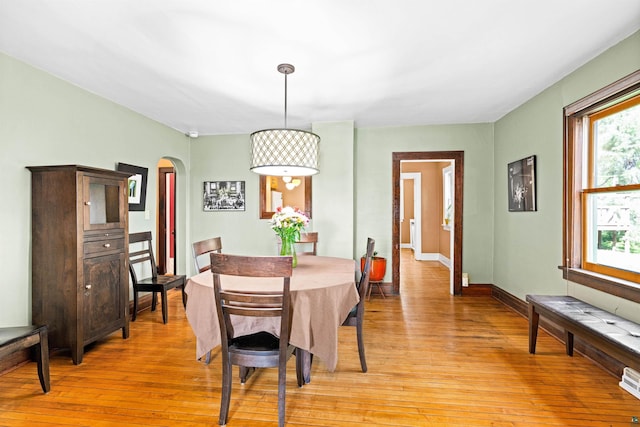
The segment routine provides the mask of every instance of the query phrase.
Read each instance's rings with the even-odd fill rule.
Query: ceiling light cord
[[[287,129],[287,116],[288,110],[287,106],[288,92],[288,74],[295,72],[295,67],[290,64],[279,64],[277,69],[280,73],[284,74],[285,79],[284,80],[284,129]]]
[[[288,88],[287,81],[287,73],[284,74],[285,78],[285,85],[284,96],[284,128],[287,129],[287,86]]]

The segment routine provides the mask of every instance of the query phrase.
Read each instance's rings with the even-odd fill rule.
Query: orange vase
[[[371,269],[369,281],[373,282],[377,282],[382,281],[385,275],[386,269],[386,258],[382,257],[372,257],[371,264]],[[365,259],[364,256],[361,260],[361,271],[364,270]]]

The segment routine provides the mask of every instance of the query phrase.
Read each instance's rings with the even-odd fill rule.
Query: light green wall
[[[256,255],[273,255],[277,253],[276,238],[266,219],[259,219],[259,176],[249,170],[249,134],[236,135],[204,136],[191,141],[191,181],[190,196],[193,201],[190,219],[191,241],[196,241],[215,236],[222,236],[223,251],[227,253],[242,253]],[[353,121],[314,124],[313,131],[321,137],[319,168],[321,172],[312,178],[312,219],[306,231],[319,231],[318,253],[322,255],[353,257]],[[234,180],[245,181],[246,201],[246,212],[203,212],[203,181]]]
[[[637,32],[527,102],[495,123],[495,206],[494,284],[523,300],[528,293],[575,295],[595,304],[640,321],[640,306],[563,280],[558,266],[562,264],[562,209],[563,161],[562,157],[563,107],[635,71],[640,69],[640,32]],[[533,154],[537,156],[537,178],[538,212],[510,213],[507,208],[507,163]]]
[[[381,256],[391,259],[392,207],[392,192],[391,171],[392,153],[396,151],[440,151],[465,150],[463,266],[476,283],[492,283],[493,229],[493,124],[487,124],[367,129],[360,129],[354,130],[352,122],[315,123],[312,130],[321,136],[320,174],[313,176],[313,218],[308,230],[320,232],[319,254],[349,257],[358,257],[365,252],[366,237],[376,238],[376,249]],[[274,254],[276,250],[275,237],[266,220],[259,220],[259,177],[248,170],[249,158],[249,136],[245,135],[203,136],[191,142],[191,177],[193,185],[189,192],[193,202],[190,228],[192,241],[218,235],[222,236],[224,252],[232,253]],[[202,212],[202,182],[211,180],[246,180],[246,212]],[[387,268],[385,280],[391,281],[391,268]]]
[[[5,326],[28,324],[31,320],[30,255],[31,216],[30,207],[30,174],[26,165],[77,164],[114,170],[119,161],[149,168],[149,182],[146,205],[151,219],[146,220],[143,212],[132,212],[129,216],[131,231],[155,230],[157,179],[155,167],[159,159],[164,156],[172,157],[182,174],[181,187],[186,190],[189,146],[184,135],[120,106],[81,89],[0,53],[0,169],[3,173],[3,183],[0,187],[0,220],[3,225],[0,247],[0,258],[3,262],[2,277],[0,284],[0,325]],[[184,218],[178,225],[185,228],[188,205],[184,190],[178,196],[178,218]],[[186,238],[182,238],[178,254],[185,261]],[[184,262],[178,269],[185,270]]]
[[[376,249],[380,255],[391,259],[392,249],[392,152],[430,151],[464,151],[463,240],[463,271],[468,272],[473,283],[491,283],[493,276],[492,268],[493,230],[493,124],[467,124],[461,125],[423,126],[388,128],[369,128],[356,130],[356,197],[355,201],[356,221],[355,237],[357,242],[365,242],[368,235],[376,240]],[[387,267],[385,281],[391,281],[391,268]],[[359,250],[364,253],[362,245]]]
[[[259,220],[259,176],[248,169],[249,161],[249,137],[246,133],[239,135],[203,136],[191,141],[191,169],[190,173],[192,185],[189,190],[192,203],[190,219],[190,241],[197,241],[216,236],[222,237],[223,252],[234,254],[261,255],[276,254],[276,243],[275,236],[265,220]],[[203,181],[245,181],[245,192],[246,210],[229,212],[203,212]],[[195,267],[191,267],[195,272]]]
[[[319,168],[321,172],[313,177],[313,214],[314,230],[319,232],[318,254],[323,255],[352,258],[356,256],[354,252],[354,244],[357,251],[366,246],[366,238],[361,245],[359,241],[354,242],[354,174],[354,124],[352,120],[343,122],[319,123],[313,124],[313,131],[321,136]]]

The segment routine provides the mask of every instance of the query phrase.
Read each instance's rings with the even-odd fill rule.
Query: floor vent
[[[640,400],[640,373],[630,368],[625,367],[623,373],[622,379],[618,385],[633,395]]]

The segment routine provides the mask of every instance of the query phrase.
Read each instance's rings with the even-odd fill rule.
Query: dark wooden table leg
[[[311,371],[312,355],[309,351],[298,348],[296,350],[296,357],[301,359],[302,366],[303,380],[304,384],[307,384],[311,382]]]

